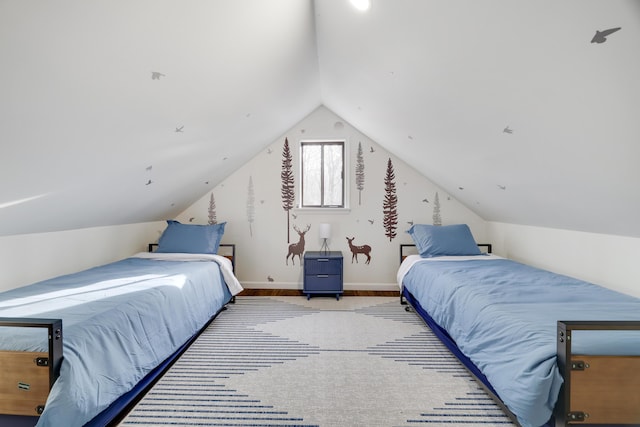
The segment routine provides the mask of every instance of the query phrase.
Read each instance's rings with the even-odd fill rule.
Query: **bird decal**
[[[175,132],[177,133],[181,133],[183,132],[184,124],[183,126],[177,127],[175,128]]]
[[[152,184],[152,180],[149,179],[145,185],[149,185]]]
[[[267,278],[268,282],[272,282],[274,281],[273,276],[272,278],[269,274]]]
[[[368,219],[368,221],[372,226],[374,224],[374,220],[370,219]]]
[[[601,31],[596,31],[596,33],[593,38],[592,37],[591,43],[596,43],[600,44],[605,42],[607,41],[606,37],[622,29],[620,28],[622,27],[615,27],[617,28],[613,28]]]
[[[508,126],[504,128],[503,133],[512,134],[513,132],[513,130],[508,127],[510,126]]]
[[[159,72],[151,72],[151,76],[152,80],[159,80],[160,78],[165,76],[165,75]]]
[[[370,147],[370,153],[374,153],[375,151],[373,147]]]
[[[500,185],[498,183],[497,187],[502,190],[506,190],[506,186]]]
[[[422,201],[422,202],[427,203],[429,203],[428,199],[426,198],[425,197]]]

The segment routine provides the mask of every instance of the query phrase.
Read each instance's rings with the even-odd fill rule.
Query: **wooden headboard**
[[[220,243],[219,248],[218,255],[224,256],[230,260],[232,264],[232,269],[235,273],[235,263],[236,255],[235,244]],[[148,243],[148,252],[154,252],[158,245],[158,243]]]
[[[400,264],[407,256],[412,253],[417,253],[416,246],[415,244],[400,244]],[[486,253],[492,253],[492,244],[486,243],[478,243],[477,246],[481,248],[484,248]],[[411,253],[407,253],[411,250]]]

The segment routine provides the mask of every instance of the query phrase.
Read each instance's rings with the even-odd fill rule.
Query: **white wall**
[[[494,253],[531,265],[588,281],[631,295],[640,297],[640,239],[627,237],[536,227],[493,222],[489,222],[487,228],[491,241],[494,245]]]
[[[141,251],[146,251],[148,243],[157,241],[159,235],[166,225],[161,222],[81,229],[68,231],[32,234],[13,235],[0,238],[0,291],[15,288],[60,275],[74,272],[121,259]]]
[[[294,265],[284,263],[288,252],[287,231],[287,212],[282,208],[281,183],[282,154],[284,142],[287,137],[292,155],[294,169],[298,167],[298,144],[301,139],[343,139],[347,140],[349,155],[350,211],[341,213],[311,212],[295,209],[291,211],[290,223],[304,229],[308,224],[312,227],[305,236],[305,250],[319,250],[321,245],[318,235],[318,225],[326,221],[332,225],[332,238],[329,243],[330,249],[343,251],[345,289],[384,289],[397,290],[396,273],[399,263],[399,243],[411,243],[410,237],[406,232],[411,222],[432,224],[434,197],[438,191],[443,224],[468,223],[477,241],[486,241],[486,222],[410,167],[326,108],[322,106],[271,143],[260,153],[213,189],[218,222],[227,221],[223,242],[237,244],[236,274],[245,288],[302,288],[302,270],[297,257]],[[391,241],[384,234],[382,209],[384,194],[384,181],[389,157],[393,163],[398,201],[398,221],[397,236]],[[182,222],[207,224],[210,192],[177,217]],[[365,170],[365,182],[360,204],[355,179],[355,171],[358,143],[362,145]],[[359,255],[359,263],[353,263],[346,236],[355,238],[354,245],[368,245],[372,247],[370,264],[364,264],[365,256]],[[253,181],[255,201],[254,221],[250,225],[247,214],[249,178]],[[290,228],[291,244],[298,241],[298,234]],[[300,182],[297,176],[294,184],[298,192]]]

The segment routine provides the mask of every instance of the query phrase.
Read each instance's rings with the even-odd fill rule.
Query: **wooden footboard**
[[[571,331],[576,330],[640,330],[640,321],[606,321],[598,322],[558,321],[558,365],[565,382],[556,408],[556,426],[584,424],[603,424],[640,425],[640,356],[601,356],[579,355],[571,353]]]
[[[46,328],[48,335],[48,352],[12,351],[0,350],[0,414],[37,416],[42,413],[50,390],[59,375],[60,367],[62,360],[62,321],[58,319],[0,318],[0,326]]]

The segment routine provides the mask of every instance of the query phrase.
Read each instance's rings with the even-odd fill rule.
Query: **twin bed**
[[[535,268],[489,254],[481,254],[466,225],[441,226],[415,225],[409,230],[419,254],[404,256],[397,277],[403,295],[434,331],[480,381],[515,422],[525,427],[577,424],[640,425],[640,300],[590,283]]]
[[[0,415],[1,425],[74,426],[103,426],[109,424],[171,363],[242,288],[233,273],[233,264],[228,257],[217,255],[225,224],[200,226],[169,221],[155,252],[138,254],[116,262],[5,292],[0,294]]]

